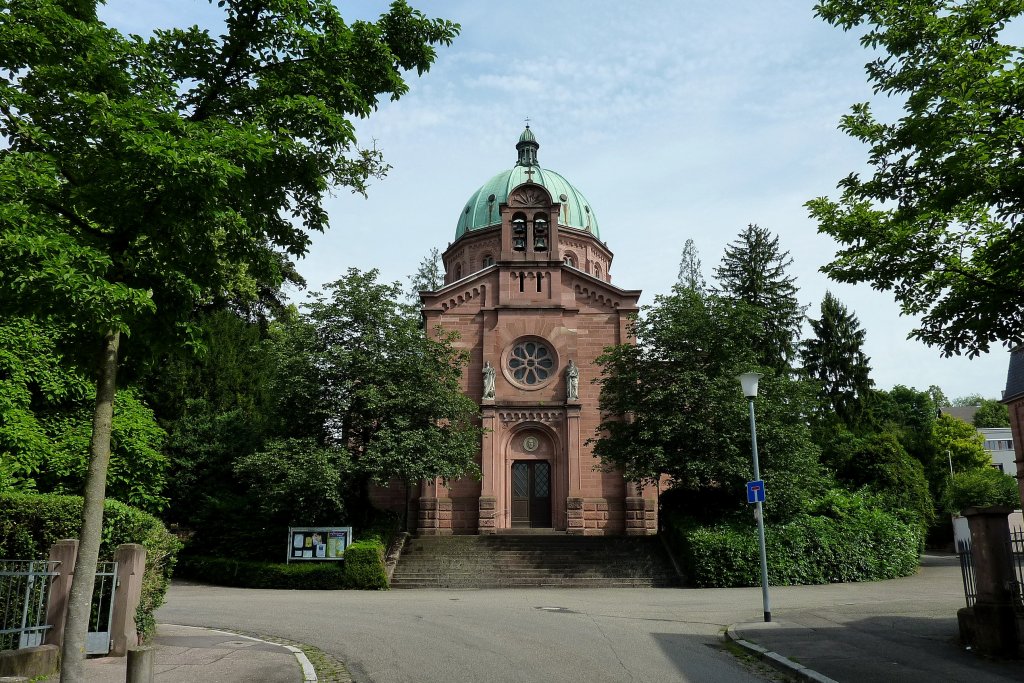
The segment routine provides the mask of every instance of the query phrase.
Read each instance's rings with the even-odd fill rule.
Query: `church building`
[[[583,535],[651,535],[657,531],[657,490],[626,482],[619,471],[605,471],[588,441],[597,435],[599,386],[592,381],[601,373],[595,361],[608,346],[629,342],[629,318],[637,312],[640,290],[621,289],[611,283],[612,253],[602,238],[594,208],[581,192],[561,175],[538,165],[538,142],[528,125],[517,143],[518,160],[511,169],[500,172],[475,191],[460,210],[454,240],[443,254],[445,285],[437,291],[420,293],[427,330],[437,327],[458,332],[457,345],[469,353],[470,361],[463,378],[463,391],[480,405],[483,433],[479,458],[480,480],[425,481],[412,496],[418,535],[514,533],[531,528]],[[378,504],[400,503],[379,490]]]

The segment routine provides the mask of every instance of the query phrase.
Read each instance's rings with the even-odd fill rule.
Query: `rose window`
[[[535,341],[526,341],[518,344],[513,348],[508,358],[507,365],[514,380],[525,385],[535,385],[545,382],[551,374],[555,365],[555,361],[549,349],[544,345]]]

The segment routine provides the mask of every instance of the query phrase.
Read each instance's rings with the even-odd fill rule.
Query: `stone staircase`
[[[677,581],[672,565],[660,540],[656,537],[622,537],[571,536],[557,533],[544,534],[416,537],[410,539],[398,562],[391,584],[392,588],[498,588],[521,587],[643,587],[676,585]]]

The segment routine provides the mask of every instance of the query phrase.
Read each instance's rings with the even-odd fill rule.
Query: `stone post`
[[[127,652],[126,683],[152,683],[154,675],[155,651],[152,647],[132,647]]]
[[[972,609],[974,620],[973,628],[974,646],[984,653],[1004,657],[1014,657],[1018,650],[1018,638],[1017,623],[1013,606],[1013,588],[1016,581],[1013,568],[1007,515],[1013,511],[1008,507],[987,507],[983,508],[969,508],[963,513],[968,520],[971,533],[971,543],[976,585],[976,601]]]
[[[143,574],[145,570],[146,550],[141,544],[124,544],[117,548],[114,555],[114,560],[117,564],[116,598],[114,601],[111,628],[111,645],[110,656],[125,657],[130,648],[138,644],[137,624],[134,617],[140,602]]]
[[[54,543],[49,552],[49,561],[54,562],[59,562],[55,569],[60,573],[50,582],[46,618],[46,623],[53,626],[45,632],[44,644],[61,647],[63,639],[68,600],[76,562],[78,545],[78,539],[63,539]]]

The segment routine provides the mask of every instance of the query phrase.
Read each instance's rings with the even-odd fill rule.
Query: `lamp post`
[[[754,405],[754,400],[757,396],[759,379],[763,377],[761,373],[748,372],[738,376],[744,396],[748,399],[754,475],[756,482],[761,480],[759,466]],[[768,582],[765,535],[762,504],[759,499],[756,503],[756,516],[758,531],[764,622],[771,622],[771,612]]]

